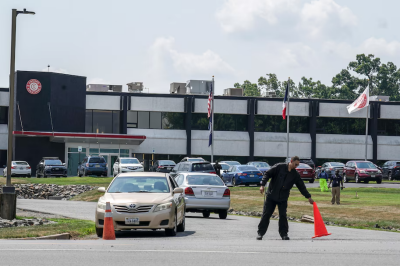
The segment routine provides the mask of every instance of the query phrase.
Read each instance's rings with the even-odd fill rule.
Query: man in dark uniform
[[[215,169],[217,175],[220,176],[220,172],[222,168],[222,167],[218,162],[218,160],[217,160],[214,165],[214,169]]]
[[[278,206],[279,214],[279,232],[282,240],[289,240],[288,233],[287,208],[287,204],[291,188],[296,184],[296,186],[305,198],[307,198],[310,204],[314,202],[306,188],[305,185],[296,169],[300,162],[299,157],[295,155],[288,164],[282,163],[275,165],[265,173],[261,182],[260,193],[263,194],[268,180],[271,180],[267,192],[267,197],[264,204],[263,214],[259,223],[257,240],[262,240],[262,239],[268,228],[271,217],[277,205]]]

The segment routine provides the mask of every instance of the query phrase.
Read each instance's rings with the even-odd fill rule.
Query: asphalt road
[[[215,214],[207,220],[196,214],[187,214],[186,231],[175,237],[165,237],[163,231],[135,231],[118,233],[116,241],[91,240],[73,241],[55,241],[39,240],[35,241],[9,240],[0,241],[0,249],[1,265],[25,265],[28,260],[30,265],[122,265],[126,264],[169,265],[242,265],[250,263],[256,265],[302,265],[313,266],[342,264],[347,265],[397,265],[400,260],[400,233],[332,227],[326,227],[332,235],[318,239],[310,239],[314,234],[314,225],[299,223],[289,223],[291,241],[283,241],[279,239],[277,221],[272,220],[269,229],[263,241],[255,241],[257,226],[259,219],[247,217],[229,215],[226,220],[219,220]],[[93,220],[95,203],[63,201],[29,200],[18,200],[18,208],[21,208],[57,214],[76,218]]]

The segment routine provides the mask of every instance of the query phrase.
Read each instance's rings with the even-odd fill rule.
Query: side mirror
[[[176,188],[173,190],[173,194],[179,194],[183,193],[183,188]]]
[[[105,193],[106,191],[105,187],[99,187],[98,189],[98,193],[99,192]]]

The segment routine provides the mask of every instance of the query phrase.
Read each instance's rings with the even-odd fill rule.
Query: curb
[[[16,238],[8,239],[6,240],[67,240],[71,239],[71,235],[68,233],[64,233],[60,234],[46,236],[38,237],[20,238]]]

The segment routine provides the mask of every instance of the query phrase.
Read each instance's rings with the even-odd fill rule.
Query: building
[[[34,175],[38,161],[44,156],[57,156],[67,164],[69,175],[76,175],[77,166],[86,154],[100,154],[106,157],[110,167],[118,156],[133,156],[144,162],[146,168],[154,159],[171,159],[177,162],[184,156],[200,156],[210,160],[210,150],[208,143],[207,95],[189,94],[155,94],[143,93],[86,91],[86,77],[46,72],[17,71],[16,76],[15,118],[14,125],[14,159],[27,161],[32,167]],[[266,160],[271,164],[283,160],[286,155],[286,121],[282,120],[282,98],[215,96],[214,153],[216,160],[237,160],[243,163],[254,160]],[[364,159],[365,150],[365,125],[366,109],[349,115],[345,107],[352,101],[309,99],[290,99],[290,156],[311,157],[318,165],[326,160],[335,160]],[[400,160],[400,102],[389,102],[377,101],[370,104],[368,147],[368,159],[377,162],[388,160]],[[8,89],[0,89],[0,167],[6,163],[7,135]],[[31,94],[27,88],[31,80],[39,80],[41,89]],[[82,152],[78,152],[78,147],[82,147]]]

